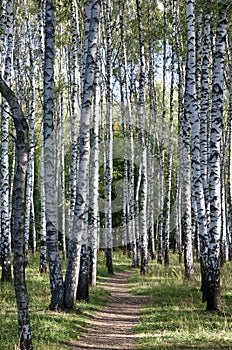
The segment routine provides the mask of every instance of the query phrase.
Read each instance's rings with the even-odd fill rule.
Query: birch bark
[[[105,18],[106,44],[106,151],[105,185],[105,222],[106,252],[106,263],[109,273],[113,273],[113,267],[112,256],[113,248],[112,225],[112,191],[113,169],[113,106],[112,83],[112,31],[111,14],[112,8],[109,0],[104,2]]]
[[[140,228],[141,250],[141,265],[140,270],[142,274],[146,274],[148,265],[148,243],[147,220],[147,199],[148,195],[147,190],[147,151],[145,139],[144,117],[145,107],[145,70],[144,37],[142,21],[142,13],[141,4],[140,0],[136,0],[137,10],[137,17],[139,33],[139,42],[140,64],[139,91],[139,99],[138,103],[137,112],[139,124],[139,130],[141,155],[141,189],[140,212]]]
[[[227,9],[229,5],[228,1],[219,1],[219,9],[215,45],[215,51],[213,57],[213,81],[212,96],[211,119],[210,142],[210,157],[209,161],[210,171],[209,177],[210,197],[210,221],[209,238],[208,261],[208,273],[207,296],[207,310],[220,310],[222,306],[221,304],[220,281],[220,249],[221,227],[221,160],[221,145],[223,121],[223,99],[224,77],[224,63],[225,47],[227,28]]]
[[[16,299],[18,310],[18,333],[20,349],[25,350],[33,350],[30,325],[28,299],[25,277],[25,273],[26,259],[24,247],[25,247],[24,233],[25,205],[25,199],[26,177],[28,157],[28,126],[26,120],[23,115],[21,108],[15,95],[5,82],[0,77],[0,91],[1,93],[7,101],[11,109],[16,130],[16,170],[14,182],[14,192],[13,190],[14,201],[12,217],[12,231],[14,254],[14,260],[13,264],[14,268],[14,283],[16,295]]]
[[[91,17],[88,44],[88,51],[86,56],[85,69],[85,77],[83,91],[83,96],[81,112],[80,129],[80,159],[78,177],[78,183],[75,207],[75,214],[72,232],[69,242],[69,257],[65,280],[65,308],[74,308],[76,303],[76,297],[80,264],[80,253],[83,234],[88,228],[88,216],[86,215],[88,211],[88,186],[90,154],[90,127],[92,108],[92,102],[94,90],[94,79],[95,75],[97,54],[99,30],[100,5],[100,1],[92,0],[91,3]]]
[[[2,105],[1,132],[1,257],[2,275],[1,277],[2,281],[10,281],[12,277],[11,274],[11,266],[10,257],[11,253],[10,242],[10,208],[9,206],[10,202],[9,163],[9,109],[5,98],[3,98]],[[1,74],[10,87],[11,86],[13,62],[14,31],[13,24],[13,1],[8,1],[3,4],[3,12],[1,16],[1,29],[6,33],[3,38],[5,51],[2,55],[2,65],[4,69]]]
[[[58,245],[57,199],[56,176],[56,166],[55,162],[56,156],[56,133],[54,123],[54,71],[55,49],[54,11],[55,9],[55,0],[46,1],[45,32],[45,50],[44,73],[44,107],[43,130],[44,162],[44,177],[45,195],[46,215],[47,249],[49,265],[50,275],[51,301],[50,308],[52,310],[62,307],[64,294],[63,280]]]

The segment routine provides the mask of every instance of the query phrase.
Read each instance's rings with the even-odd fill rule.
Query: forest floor
[[[91,350],[89,349],[100,350],[106,349],[115,350],[129,350],[137,348],[134,343],[135,335],[132,330],[139,322],[140,309],[143,304],[149,301],[152,297],[133,295],[128,293],[128,280],[133,271],[117,272],[113,277],[101,277],[100,282],[102,286],[109,294],[109,301],[102,311],[98,312],[89,322],[88,327],[88,331],[86,335],[80,337],[79,340],[73,341],[70,346],[70,349],[75,350]]]

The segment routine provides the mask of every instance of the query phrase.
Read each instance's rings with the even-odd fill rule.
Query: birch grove
[[[107,273],[114,274],[113,258],[115,249],[122,249],[131,259],[131,265],[145,275],[152,260],[169,270],[174,259],[184,266],[184,279],[193,280],[198,264],[201,272],[200,287],[207,311],[222,310],[221,281],[221,268],[232,256],[232,210],[231,95],[231,5],[229,0],[204,2],[200,0],[126,1],[71,0],[66,2],[51,0],[35,2],[29,0],[1,1],[0,23],[1,67],[0,91],[1,95],[1,224],[0,237],[2,282],[11,281],[11,254],[13,259],[18,317],[20,349],[32,349],[28,304],[24,269],[30,262],[31,254],[40,255],[38,266],[40,273],[49,273],[51,298],[50,310],[77,308],[79,299],[89,300],[89,284],[96,287],[98,255],[103,252]]]

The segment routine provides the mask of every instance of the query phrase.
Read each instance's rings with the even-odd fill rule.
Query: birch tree
[[[215,45],[215,50],[213,56],[213,74],[212,97],[211,117],[210,138],[210,157],[209,162],[210,172],[209,176],[210,198],[210,220],[209,239],[208,258],[207,303],[207,310],[220,310],[222,306],[221,304],[220,281],[220,249],[221,227],[221,146],[223,122],[223,100],[224,78],[224,63],[225,49],[227,26],[227,10],[230,2],[222,0],[218,2],[219,7]]]
[[[47,257],[46,234],[46,200],[45,195],[44,172],[44,142],[42,142],[41,149],[40,173],[40,197],[41,201],[40,212],[40,268],[39,266],[40,273],[46,272],[47,268]],[[45,21],[44,16],[44,10],[45,4],[42,0],[38,7],[38,28],[39,26],[38,33],[39,31],[38,38],[40,50],[42,54],[42,57],[44,57],[45,50],[44,45],[45,47],[44,31],[45,33],[44,26]],[[43,72],[44,70],[44,64],[42,58],[40,70]]]
[[[14,200],[12,216],[12,231],[14,254],[14,259],[13,263],[14,271],[14,282],[18,312],[18,333],[20,349],[25,350],[33,350],[29,314],[28,297],[25,278],[25,269],[27,262],[24,249],[25,245],[24,233],[25,205],[25,197],[26,179],[28,156],[28,125],[21,108],[15,95],[2,78],[0,78],[0,91],[1,93],[7,101],[12,111],[14,123],[16,131],[16,170],[14,182],[14,190],[13,192]]]
[[[193,183],[194,196],[197,206],[197,219],[199,227],[200,243],[200,256],[202,276],[202,284],[203,300],[205,297],[205,293],[204,289],[206,277],[207,265],[208,234],[208,227],[206,207],[201,172],[201,166],[200,161],[201,157],[200,150],[200,122],[198,110],[197,95],[196,72],[196,53],[195,30],[194,26],[195,20],[194,8],[192,9],[192,22],[188,21],[189,25],[188,32],[188,61],[186,83],[186,113],[188,113],[191,120],[192,128],[192,161]]]
[[[92,194],[91,199],[91,216],[90,233],[91,237],[90,256],[90,282],[92,286],[96,286],[97,268],[97,254],[98,248],[99,226],[99,118],[100,98],[99,75],[99,70],[97,65],[96,69],[95,78],[94,105],[93,120],[93,146],[92,159],[91,180],[92,180],[90,185],[92,190],[91,191]]]
[[[202,300],[204,301],[206,297],[207,275],[208,245],[208,241],[209,213],[209,192],[208,181],[209,177],[208,170],[208,155],[209,151],[208,147],[209,133],[209,126],[210,98],[209,93],[210,89],[209,84],[210,71],[211,45],[211,15],[208,11],[204,16],[203,41],[202,56],[201,83],[200,108],[200,142],[201,164],[201,176],[205,202],[205,206],[206,212],[205,211],[207,226],[207,235],[202,235],[200,239],[200,256],[201,264],[202,286],[202,290],[203,296]]]
[[[9,206],[10,202],[9,161],[9,109],[5,98],[3,98],[2,105],[1,134],[1,251],[2,281],[11,281],[11,267],[10,256],[11,252],[10,243],[10,208]],[[3,39],[3,44],[4,50],[2,56],[2,65],[4,68],[2,75],[5,80],[11,87],[13,63],[13,47],[14,43],[13,26],[13,1],[8,1],[3,3],[1,18],[1,25],[4,35],[2,33]]]
[[[185,108],[183,122],[183,175],[184,197],[184,226],[185,264],[185,277],[188,279],[192,279],[194,274],[193,261],[192,234],[191,205],[191,165],[190,156],[191,152],[190,143],[190,115],[188,109],[188,91],[186,87],[185,98]],[[192,47],[191,36],[194,29],[194,1],[190,0],[186,0],[187,31],[188,45],[187,73],[189,70],[188,65],[193,56]],[[186,73],[186,86],[188,86],[190,86],[192,77]]]
[[[138,115],[139,127],[139,132],[141,152],[141,189],[140,212],[140,228],[141,250],[141,265],[140,270],[142,274],[146,274],[148,263],[148,252],[147,250],[148,246],[147,219],[147,187],[147,152],[145,138],[144,122],[145,100],[145,70],[144,37],[142,21],[142,17],[141,2],[138,0],[136,1],[137,9],[137,16],[139,32],[139,48],[140,66],[139,89],[139,98],[137,110]]]
[[[83,95],[81,111],[80,130],[80,157],[78,177],[78,184],[75,207],[75,216],[72,231],[69,242],[69,257],[65,280],[65,307],[70,308],[74,308],[76,303],[76,296],[78,281],[78,277],[80,265],[80,254],[83,232],[88,228],[88,217],[86,214],[88,211],[88,179],[90,156],[90,127],[94,89],[94,84],[99,32],[98,34],[100,11],[100,1],[96,0],[92,0],[90,3],[91,17],[88,44],[88,48],[85,65],[85,77],[83,89]]]
[[[35,130],[34,123],[34,119],[36,100],[35,72],[35,60],[33,48],[33,44],[32,39],[33,35],[30,24],[29,17],[28,9],[28,5],[26,0],[24,0],[24,8],[26,24],[27,36],[26,40],[28,47],[29,52],[30,72],[30,90],[31,92],[30,101],[28,104],[29,130],[30,130],[29,145],[29,152],[28,167],[27,178],[26,201],[25,226],[25,238],[26,246],[25,248],[28,256],[29,246],[29,236],[30,232],[31,218],[34,218],[34,203],[33,199],[34,181],[34,149],[35,151],[34,142],[34,134]],[[33,253],[35,253],[36,247],[35,226],[35,225],[32,225],[33,239]],[[34,224],[35,223],[33,219]]]
[[[55,0],[50,1],[46,1],[45,30],[45,48],[44,71],[44,106],[43,129],[44,163],[44,178],[45,194],[46,216],[46,225],[47,241],[46,239],[48,257],[50,274],[51,299],[50,308],[52,310],[63,306],[63,297],[64,291],[62,273],[58,245],[57,199],[56,176],[55,160],[56,156],[55,143],[56,139],[54,121],[54,70],[55,48],[54,14],[55,6]]]
[[[132,109],[129,91],[128,62],[125,33],[124,12],[124,5],[123,1],[120,1],[120,20],[121,36],[123,63],[125,74],[124,82],[125,86],[125,99],[128,112],[129,141],[129,163],[128,176],[129,180],[128,187],[128,203],[129,207],[128,212],[129,215],[128,220],[128,224],[129,236],[131,240],[132,256],[132,266],[137,267],[138,263],[136,234],[135,225],[135,171],[134,167],[135,165],[135,156],[133,128],[133,122]]]
[[[80,267],[78,280],[77,291],[77,300],[84,300],[88,301],[89,295],[89,266],[88,235],[88,226],[86,223],[82,230],[82,238],[80,256]],[[88,54],[89,38],[90,26],[92,11],[92,1],[86,1],[84,9],[84,32],[85,36],[84,41],[84,51],[82,71],[82,75],[83,89],[84,89],[85,76],[86,72],[86,58]],[[87,224],[88,220],[89,196],[89,182],[87,185],[86,192],[87,194],[85,202],[85,207],[86,207],[83,219]],[[81,135],[79,135],[79,142],[81,142]],[[89,131],[89,138],[90,136],[90,129]],[[89,164],[89,171],[90,169],[90,163]],[[88,161],[90,162],[90,157]],[[81,145],[78,146],[81,148]]]
[[[111,200],[112,192],[113,168],[113,124],[112,115],[113,111],[112,88],[112,37],[111,10],[112,12],[110,1],[104,1],[104,9],[106,44],[106,148],[107,150],[106,155],[105,178],[105,240],[106,244],[105,249],[106,259],[106,263],[109,273],[113,273],[112,252],[113,245],[112,228],[112,198]]]
[[[169,138],[168,163],[168,169],[166,197],[166,207],[165,240],[165,250],[164,263],[167,267],[169,264],[169,247],[170,225],[171,199],[172,179],[172,175],[173,169],[172,171],[173,163],[172,165],[173,157],[173,140],[174,134],[173,136],[174,120],[174,80],[175,58],[175,53],[174,48],[176,32],[176,12],[175,5],[176,7],[175,0],[171,3],[172,11],[172,43],[171,41],[172,46],[171,67],[170,97],[170,118],[169,127],[170,131]]]
[[[166,108],[167,86],[166,82],[167,64],[167,37],[166,39],[167,31],[167,0],[164,1],[163,34],[163,70],[162,75],[163,79],[162,84],[163,84],[162,93],[162,124],[161,137],[160,146],[159,163],[160,167],[159,182],[159,204],[158,225],[157,229],[158,231],[157,235],[158,245],[158,263],[163,264],[163,240],[164,218],[163,214],[164,210],[164,173],[165,151],[165,128]]]
[[[80,81],[80,64],[78,58],[78,46],[80,46],[79,20],[76,0],[71,1],[71,8],[72,20],[71,18],[72,32],[70,61],[71,67],[71,151],[70,174],[69,193],[70,207],[69,230],[72,230],[72,226],[74,214],[76,193],[77,177],[77,155],[78,151],[77,146],[77,122],[78,116],[80,109],[80,88],[81,90]]]
[[[229,156],[228,169],[229,189],[228,195],[229,199],[229,201],[228,216],[230,229],[232,226],[232,65],[231,63],[229,64],[230,70],[230,84],[229,105],[229,110],[228,117],[229,121],[228,128],[229,148]],[[232,259],[232,235],[230,232],[229,239],[229,256],[230,262]],[[230,51],[229,57],[231,57],[231,53]]]

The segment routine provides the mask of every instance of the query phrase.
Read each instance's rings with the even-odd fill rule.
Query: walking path
[[[126,271],[117,273],[112,277],[106,278],[104,287],[110,294],[108,305],[100,312],[95,315],[93,319],[89,321],[90,327],[87,334],[83,336],[77,341],[73,342],[71,349],[76,350],[88,350],[92,349],[97,350],[103,350],[107,349],[114,350],[130,350],[135,349],[134,342],[135,335],[133,334],[132,329],[139,321],[139,313],[141,305],[147,301],[149,297],[141,296],[133,296],[127,292],[127,287],[128,279],[132,272],[130,271]]]

